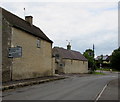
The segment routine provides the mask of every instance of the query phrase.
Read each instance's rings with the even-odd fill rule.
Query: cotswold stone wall
[[[8,55],[9,47],[11,47],[11,36],[12,30],[10,25],[9,22],[8,23],[4,17],[2,17],[2,80],[3,82],[8,81],[12,80],[11,79],[11,73],[12,63],[12,59],[8,58]]]
[[[21,46],[22,48],[22,57],[18,58],[13,58],[12,73],[12,79],[15,80],[31,78],[34,78],[44,76],[49,76],[53,75],[52,62],[52,54],[51,56],[52,52],[51,53],[52,49],[52,44],[46,41],[41,39],[40,42],[40,48],[37,47],[37,40],[38,38],[27,33],[18,29],[14,28],[12,28],[12,46],[16,47],[17,46]]]
[[[88,62],[86,61],[72,60],[67,59],[63,59],[65,63],[64,72],[67,73],[88,73]]]

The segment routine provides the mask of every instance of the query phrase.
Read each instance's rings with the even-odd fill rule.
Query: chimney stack
[[[67,50],[71,50],[71,46],[69,41],[69,44],[67,46]]]
[[[25,16],[25,21],[29,22],[32,26],[33,23],[33,17],[31,16]]]

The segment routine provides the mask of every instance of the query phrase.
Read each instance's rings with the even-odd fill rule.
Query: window
[[[62,65],[64,64],[60,64],[60,67],[64,66]]]
[[[59,63],[59,67],[61,67],[61,68],[65,66],[65,64],[63,63]]]
[[[55,70],[55,74],[58,74],[58,70]]]
[[[59,59],[59,54],[56,54],[55,57],[57,59]]]
[[[40,48],[41,46],[41,39],[39,37],[37,40],[37,48]]]

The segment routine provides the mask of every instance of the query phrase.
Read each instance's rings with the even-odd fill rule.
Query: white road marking
[[[95,101],[96,102],[98,101],[104,91],[108,85],[107,83],[99,94]]]

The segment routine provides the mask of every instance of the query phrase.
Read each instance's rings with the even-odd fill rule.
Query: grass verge
[[[110,68],[101,68],[103,69],[97,68],[97,70],[108,71],[110,71]],[[120,72],[119,70],[113,69],[111,70],[114,72]]]
[[[101,72],[92,72],[89,74],[101,75],[107,75],[105,73]]]

